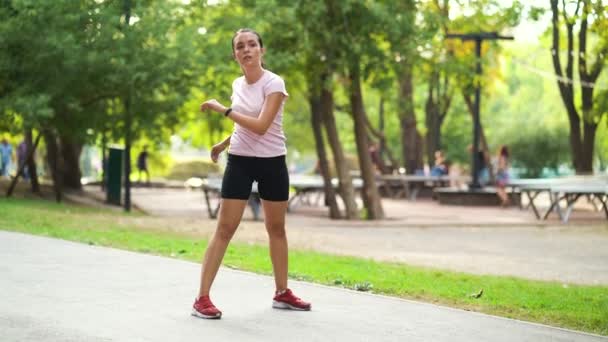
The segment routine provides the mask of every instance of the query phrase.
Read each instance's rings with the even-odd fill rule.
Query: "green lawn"
[[[292,278],[323,284],[370,291],[387,295],[430,302],[475,311],[601,334],[608,335],[608,286],[583,286],[525,280],[512,277],[482,276],[412,266],[404,264],[377,262],[366,259],[292,250],[290,254],[290,274]],[[189,235],[163,232],[156,229],[142,229],[140,215],[32,200],[0,199],[0,229],[53,237],[86,243],[172,257],[199,262],[208,241]],[[232,242],[223,261],[226,266],[269,275],[272,271],[266,247]],[[477,299],[472,294],[479,293],[482,288],[484,293]]]

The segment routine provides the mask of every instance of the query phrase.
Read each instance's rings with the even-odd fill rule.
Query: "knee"
[[[236,230],[236,226],[229,224],[223,224],[219,223],[217,228],[216,235],[217,238],[221,240],[226,242],[230,241],[234,234]]]
[[[275,238],[285,238],[286,235],[285,226],[284,222],[267,222],[266,224],[266,228],[268,233],[270,237]]]

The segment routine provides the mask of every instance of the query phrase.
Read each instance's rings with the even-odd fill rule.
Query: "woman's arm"
[[[233,110],[229,113],[228,117],[241,126],[250,130],[257,134],[261,135],[265,134],[274,120],[285,97],[284,93],[276,92],[266,96],[262,110],[258,117],[253,117],[237,112]],[[203,103],[201,106],[202,111],[209,109],[219,113],[223,114],[229,109],[213,99]]]
[[[225,147],[227,147],[230,143],[231,135],[228,135],[227,138],[224,139],[220,144]]]
[[[213,162],[217,162],[220,153],[224,151],[228,146],[230,142],[231,135],[228,136],[228,137],[219,143],[216,144],[212,147],[210,155]]]

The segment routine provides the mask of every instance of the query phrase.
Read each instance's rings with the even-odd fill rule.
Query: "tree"
[[[362,82],[368,74],[368,70],[380,60],[383,54],[369,38],[381,31],[382,27],[381,22],[372,6],[365,1],[353,0],[346,2],[341,2],[339,7],[334,1],[326,0],[329,10],[328,15],[334,21],[334,43],[341,53],[339,72],[344,76],[344,86],[349,98],[350,108],[353,119],[355,138],[361,176],[363,180],[362,197],[367,219],[384,219],[384,213],[376,181],[374,170],[369,151],[370,143],[368,136],[368,120],[363,99]]]
[[[382,11],[380,17],[387,27],[384,38],[390,45],[389,53],[384,58],[389,61],[395,75],[398,91],[396,107],[400,125],[400,139],[402,150],[401,156],[408,174],[414,174],[417,169],[422,169],[422,155],[423,147],[422,136],[417,127],[414,98],[414,88],[415,66],[419,59],[417,47],[421,45],[425,38],[418,35],[424,32],[416,29],[416,20],[417,8],[414,1],[387,1],[378,9]]]
[[[558,79],[557,83],[562,100],[566,109],[570,128],[570,146],[572,153],[574,167],[577,173],[588,173],[593,171],[593,155],[596,132],[599,123],[606,114],[606,109],[598,104],[606,102],[600,97],[594,97],[595,83],[603,70],[608,52],[608,39],[606,35],[607,22],[606,9],[601,0],[594,1],[588,0],[577,0],[573,11],[569,11],[569,3],[561,1],[561,10],[558,0],[551,0],[552,24],[552,47],[551,51],[554,69]],[[578,61],[578,75],[580,82],[580,111],[575,101],[574,70],[575,59]],[[561,57],[562,53],[561,42],[562,25],[565,25],[566,35],[566,66],[563,70]],[[599,37],[594,52],[588,52],[588,45],[590,38],[594,38],[595,33]],[[575,26],[579,28],[578,37],[578,49],[575,51]]]
[[[2,71],[7,70],[8,85],[2,90],[0,103],[4,113],[13,112],[28,126],[43,132],[57,195],[59,200],[62,184],[75,189],[81,188],[80,180],[79,157],[83,144],[95,141],[95,131],[105,136],[107,131],[120,132],[124,127],[124,120],[118,119],[117,111],[123,112],[126,97],[130,98],[135,127],[147,132],[160,131],[178,124],[173,113],[176,105],[182,103],[183,84],[189,80],[187,73],[190,64],[189,41],[180,30],[183,7],[161,1],[138,2],[133,8],[133,21],[129,20],[131,31],[128,37],[121,30],[120,19],[125,24],[122,5],[115,2],[57,0],[53,2],[13,2],[10,7],[0,8],[3,20],[0,28],[7,53],[3,57]],[[123,96],[128,89],[134,89],[128,97]],[[39,34],[42,27],[46,30],[44,35]]]

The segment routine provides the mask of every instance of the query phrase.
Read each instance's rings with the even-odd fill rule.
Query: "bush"
[[[209,174],[218,173],[221,171],[219,165],[209,160],[190,160],[188,161],[180,161],[175,163],[167,176],[168,179],[175,180],[180,180],[184,181],[192,177],[206,178]]]
[[[552,169],[557,173],[559,166],[565,164],[570,164],[571,160],[571,156],[569,142],[569,133],[567,129],[562,127],[558,128],[551,128],[539,125],[522,130],[513,136],[508,143],[511,153],[511,158],[513,166],[522,169],[522,177],[540,177],[544,169]]]

